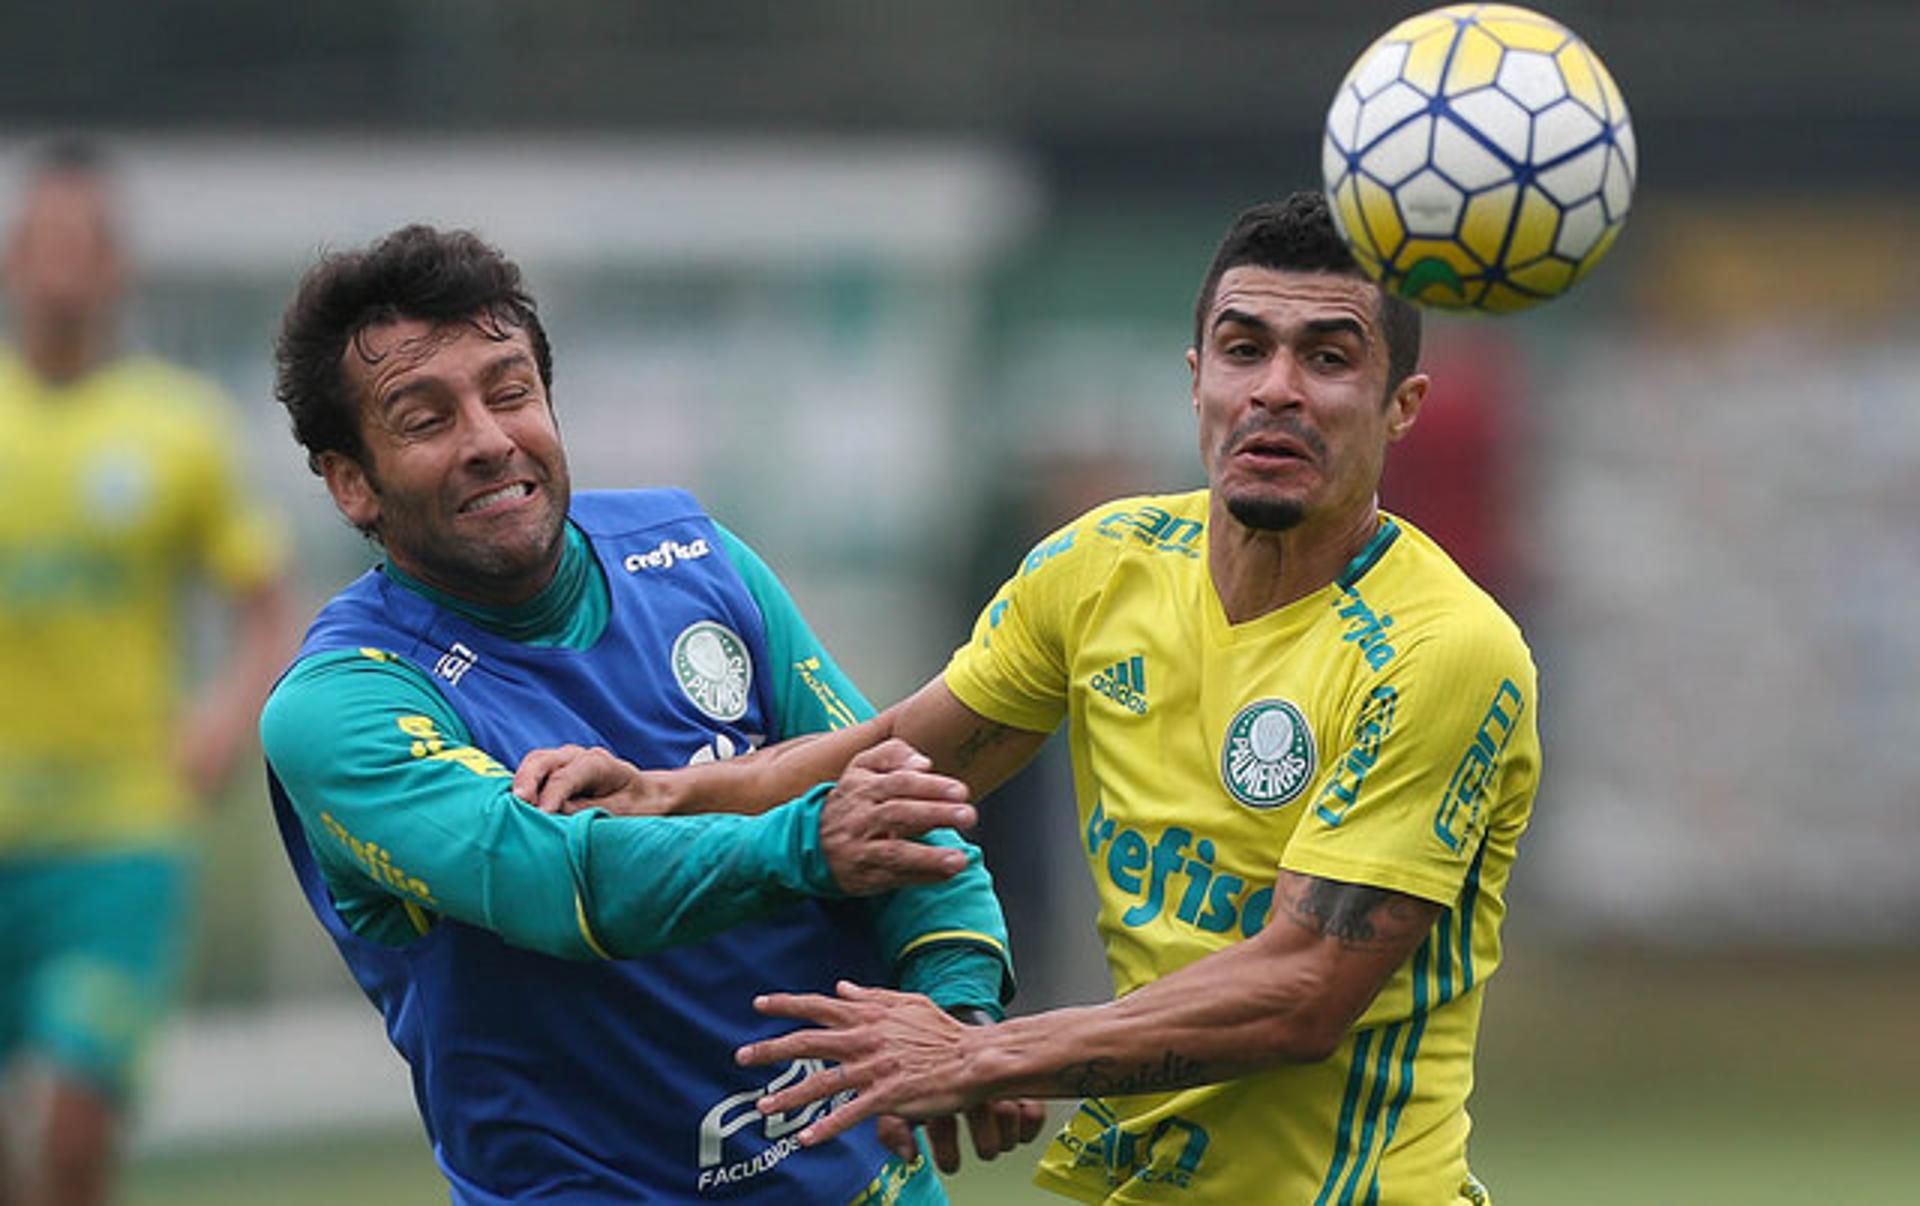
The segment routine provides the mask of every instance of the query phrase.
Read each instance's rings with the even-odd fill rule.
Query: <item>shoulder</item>
[[[301,655],[273,688],[261,713],[260,732],[264,754],[273,763],[324,757],[331,738],[347,730],[353,716],[368,708],[389,704],[438,710],[444,701],[425,674],[397,654],[371,646],[325,650]]]
[[[694,496],[683,490],[671,488],[633,490],[602,490],[580,491],[573,495],[570,511],[571,517],[589,535],[619,535],[664,523],[686,520],[707,520],[706,513]]]
[[[1447,670],[1477,669],[1532,683],[1534,670],[1531,652],[1518,625],[1493,598],[1469,578],[1435,541],[1404,520],[1386,517],[1393,530],[1391,543],[1380,552],[1377,562],[1356,577],[1339,583],[1335,607],[1350,628],[1357,626],[1382,637],[1388,654]],[[1374,647],[1363,637],[1360,647],[1371,652]]]
[[[165,410],[176,421],[194,421],[213,425],[230,416],[230,405],[223,390],[208,377],[179,365],[152,356],[134,356],[119,361],[104,370],[101,384],[128,402],[145,408]]]
[[[1137,495],[1115,499],[1092,508],[1040,540],[1022,561],[1017,576],[1026,577],[1052,565],[1072,566],[1083,575],[1109,569],[1124,559],[1169,557],[1199,559],[1207,514],[1206,491],[1169,495]]]

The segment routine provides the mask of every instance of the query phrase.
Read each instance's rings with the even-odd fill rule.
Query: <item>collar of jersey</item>
[[[584,533],[569,520],[566,526],[560,563],[551,582],[525,603],[507,607],[488,607],[442,592],[401,571],[390,562],[383,565],[382,572],[394,582],[496,636],[525,645],[585,649],[597,642],[610,617],[610,595],[605,575]]]
[[[1366,545],[1353,557],[1335,580],[1320,588],[1271,611],[1237,624],[1229,622],[1210,574],[1202,573],[1210,629],[1218,643],[1227,644],[1250,638],[1267,638],[1296,629],[1303,629],[1320,618],[1323,604],[1353,586],[1375,566],[1401,534],[1401,527],[1389,516],[1382,512],[1379,526]]]

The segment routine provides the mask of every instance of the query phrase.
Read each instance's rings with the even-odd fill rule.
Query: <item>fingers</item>
[[[914,1129],[912,1124],[898,1115],[881,1115],[876,1121],[876,1133],[883,1145],[898,1158],[904,1162],[910,1163],[918,1157],[919,1149],[914,1137]]]
[[[1019,1143],[1024,1144],[1034,1141],[1044,1128],[1047,1117],[1047,1110],[1045,1102],[1031,1099],[1019,1099],[1012,1103],[1016,1107],[1017,1121],[1016,1129]]]
[[[522,760],[513,777],[511,791],[521,800],[549,813],[572,811],[567,805],[577,797],[597,794],[618,783],[619,761],[605,748],[568,745],[531,751]]]
[[[919,837],[939,828],[968,829],[977,822],[977,812],[971,804],[942,802],[937,797],[932,799],[894,798],[876,808],[875,820],[895,837]]]
[[[554,748],[537,749],[528,753],[521,761],[514,774],[511,785],[512,793],[522,801],[531,804],[537,800],[541,783],[557,767],[584,751],[579,746],[568,745]]]
[[[926,769],[931,767],[931,761],[903,739],[890,738],[854,755],[847,767],[877,771],[887,771],[901,768]]]
[[[861,794],[876,800],[910,800],[967,802],[970,790],[963,781],[923,769],[898,769],[867,777],[860,785]]]
[[[799,1141],[807,1147],[828,1141],[847,1131],[877,1112],[877,1107],[866,1098],[858,1097],[826,1113],[799,1133]],[[759,1108],[764,1113],[785,1112],[780,1109],[769,1109],[764,1098]]]
[[[785,1114],[794,1112],[815,1102],[846,1092],[857,1091],[865,1086],[859,1083],[855,1072],[847,1064],[823,1069],[773,1093],[764,1094],[757,1100],[757,1107],[762,1114]]]
[[[957,1121],[951,1114],[930,1120],[924,1125],[936,1167],[942,1172],[950,1175],[959,1172],[961,1165]]]
[[[989,1161],[1012,1146],[1006,1133],[1011,1122],[1011,1117],[1003,1117],[999,1102],[988,1101],[977,1104],[967,1111],[967,1123],[976,1156],[983,1161]]]

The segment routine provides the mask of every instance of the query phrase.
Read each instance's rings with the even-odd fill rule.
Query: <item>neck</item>
[[[1217,493],[1209,501],[1208,560],[1209,574],[1229,624],[1248,622],[1306,596],[1332,583],[1375,534],[1379,525],[1378,501],[1370,497],[1358,511],[1316,522],[1313,518],[1283,532],[1250,528],[1233,517]]]
[[[48,382],[63,383],[74,381],[92,371],[104,358],[107,341],[104,329],[95,324],[46,322],[22,324],[18,334],[19,349],[24,360],[37,376]]]

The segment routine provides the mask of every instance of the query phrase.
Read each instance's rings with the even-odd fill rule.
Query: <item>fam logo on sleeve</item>
[[[1228,790],[1241,803],[1260,810],[1283,806],[1299,796],[1313,777],[1317,759],[1314,741],[1305,717],[1296,706],[1287,700],[1265,699],[1244,706],[1228,726],[1221,754],[1221,777]]]
[[[674,640],[669,658],[673,675],[690,701],[706,715],[721,722],[733,722],[746,714],[752,680],[752,664],[744,641],[727,627],[711,620],[700,620],[688,626]]]

